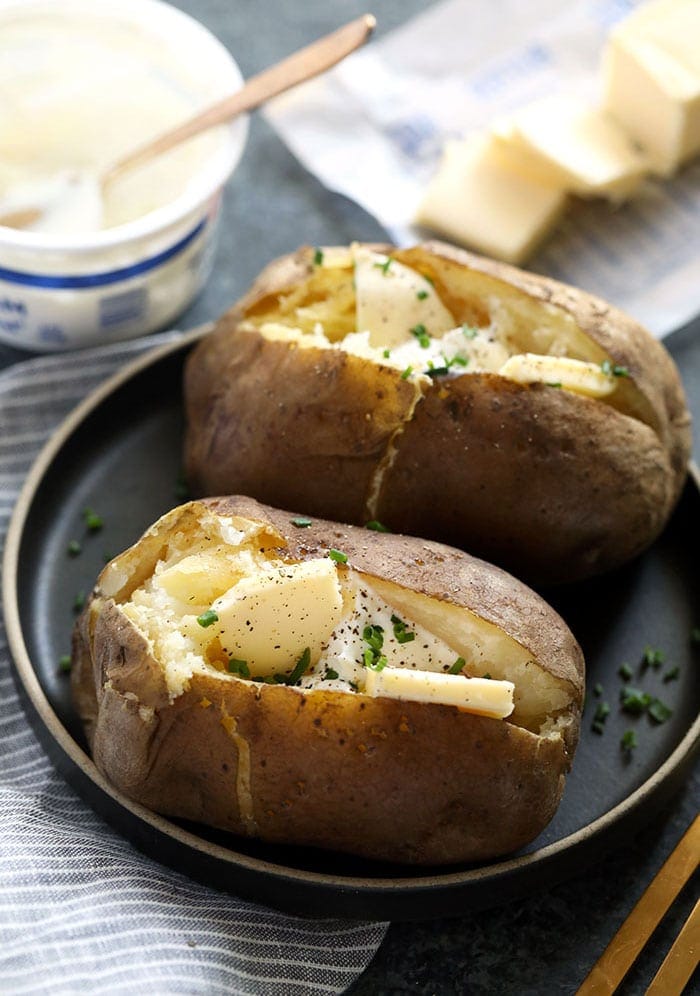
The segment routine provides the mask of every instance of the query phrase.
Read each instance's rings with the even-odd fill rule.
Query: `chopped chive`
[[[446,375],[449,373],[449,369],[447,366],[437,367],[430,366],[425,372],[427,375],[433,378]]]
[[[619,676],[625,681],[629,681],[633,676],[633,671],[628,663],[623,662],[618,670]]]
[[[678,679],[680,672],[680,668],[677,664],[676,666],[670,669],[664,674],[663,678],[663,682],[666,683]]]
[[[656,697],[649,704],[647,711],[651,719],[657,724],[661,724],[667,721],[672,714],[672,709]]]
[[[399,644],[402,644],[414,641],[416,634],[408,629],[407,623],[392,613],[391,620],[393,627],[393,632],[396,639]]]
[[[291,523],[292,525],[298,528],[305,528],[310,526],[313,524],[311,519],[303,516],[292,518]]]
[[[245,678],[250,678],[250,670],[246,660],[233,658],[230,658],[228,662],[228,671],[233,674],[238,674]]]
[[[383,358],[389,358],[391,354],[391,350],[389,348],[385,348],[383,351]]]
[[[624,711],[633,714],[640,714],[647,709],[652,700],[651,696],[647,693],[635,688],[626,685],[620,692],[621,707]]]
[[[86,596],[84,590],[79,590],[76,595],[73,604],[73,609],[76,613],[81,611],[85,607]]]
[[[81,552],[81,544],[76,540],[71,540],[68,544],[67,548],[67,552],[69,556],[73,557],[78,556]]]
[[[561,389],[562,387],[562,382],[558,381],[553,381],[551,382],[545,382],[545,385],[549,387],[554,388]]]
[[[476,327],[466,324],[462,324],[462,332],[467,339],[471,339],[475,338],[478,333],[478,329]]]
[[[393,261],[391,257],[389,257],[383,262],[375,262],[373,265],[377,268],[382,270],[384,276],[386,276]]]
[[[330,548],[328,552],[328,557],[332,560],[337,563],[345,564],[348,560],[348,555],[334,548]]]
[[[367,654],[372,652],[368,650],[363,654],[365,666],[374,671],[379,672],[383,670],[387,665],[387,659],[384,655],[378,656],[373,656],[371,660],[368,660]]]
[[[596,697],[600,697],[603,693],[603,688],[602,684],[598,683],[596,683],[593,690]]]
[[[429,348],[431,339],[424,324],[420,323],[410,328],[410,332],[417,340],[422,348]]]
[[[327,667],[324,676],[324,680],[335,680],[339,678],[339,674],[334,668]]]
[[[114,556],[111,552],[107,551],[106,550],[103,554],[103,562],[106,564],[110,562],[114,557]]]
[[[409,366],[405,368],[403,372],[401,374],[401,379],[405,379],[404,380],[409,378],[413,371],[413,367],[409,365]]]
[[[308,646],[300,656],[291,672],[288,676],[279,675],[275,675],[275,679],[277,683],[291,685],[297,684],[310,665],[310,649]]]
[[[485,672],[482,676],[483,679],[492,680],[492,676],[489,672]]]
[[[660,668],[665,659],[665,654],[662,650],[653,648],[651,646],[647,645],[644,650],[641,664],[643,670],[650,666],[652,666],[655,670]]]
[[[629,728],[623,735],[620,742],[621,748],[625,751],[630,751],[638,746],[638,742],[636,732]]]
[[[206,628],[217,622],[219,618],[217,613],[212,609],[210,608],[197,617],[197,622],[201,627]]]
[[[324,254],[322,249],[316,246],[314,253],[313,260],[314,266],[321,266],[323,262],[324,258]]]
[[[389,533],[390,531],[387,527],[377,520],[371,520],[365,523],[365,528],[375,531]]]
[[[62,655],[59,659],[58,665],[60,672],[65,673],[70,673],[72,665],[72,660],[70,655],[66,654],[67,655]]]
[[[459,656],[452,665],[449,669],[447,673],[452,674],[460,674],[467,663],[463,657]]]
[[[429,292],[426,290],[421,290],[417,291],[416,296],[418,300],[424,300],[429,297]]]
[[[606,360],[601,363],[601,370],[606,376],[623,377],[629,377],[629,371],[627,367],[614,364],[609,360]]]
[[[89,508],[85,508],[83,515],[86,527],[91,532],[99,531],[103,527],[104,523],[102,517]]]

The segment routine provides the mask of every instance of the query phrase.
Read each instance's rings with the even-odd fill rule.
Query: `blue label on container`
[[[10,283],[39,288],[67,289],[93,288],[118,282],[147,272],[163,264],[182,251],[198,236],[205,226],[206,218],[197,224],[197,226],[174,245],[158,254],[125,267],[95,274],[73,275],[59,275],[37,274],[0,267],[0,278]]]
[[[101,329],[109,329],[124,324],[137,321],[142,318],[146,311],[148,296],[146,287],[139,287],[134,289],[111,295],[102,298],[99,303],[99,321]]]

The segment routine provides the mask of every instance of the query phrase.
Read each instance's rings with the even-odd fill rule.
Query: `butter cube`
[[[561,186],[572,193],[585,197],[606,197],[617,202],[627,198],[637,189],[649,168],[648,160],[614,118],[606,112],[571,96],[553,96],[527,105],[514,114],[506,127],[496,128],[495,135],[503,152],[509,152],[522,172]]]
[[[604,55],[604,105],[646,152],[655,173],[667,176],[700,151],[700,4],[695,0],[658,0],[640,8],[614,29],[609,38]]]
[[[436,174],[428,185],[416,216],[416,222],[468,247],[505,261],[517,264],[526,260],[554,226],[567,202],[563,188],[521,174],[504,161],[496,148],[493,137],[484,135],[465,140],[446,143],[442,161]]]
[[[343,597],[337,570],[329,559],[317,559],[296,564],[282,565],[242,579],[211,605],[218,619],[205,633],[217,639],[227,656],[245,660],[253,677],[263,677],[289,672],[305,649],[309,647],[311,663],[315,661],[343,614]]]

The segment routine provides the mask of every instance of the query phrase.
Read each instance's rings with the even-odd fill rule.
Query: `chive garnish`
[[[475,338],[478,333],[478,328],[474,327],[467,324],[462,324],[462,332],[466,338],[471,339]]]
[[[627,367],[611,363],[609,360],[605,360],[600,365],[603,373],[608,376],[621,377],[629,377],[629,371]]]
[[[663,678],[663,682],[666,683],[678,679],[680,672],[680,668],[677,664],[676,666],[670,669],[664,674]]]
[[[384,262],[375,262],[373,265],[377,268],[382,270],[384,276],[386,276],[388,272],[392,262],[392,258],[388,257]]]
[[[594,694],[596,697],[600,697],[603,693],[603,688],[602,684],[598,683],[596,683],[594,687]]]
[[[81,552],[81,544],[76,540],[71,540],[67,547],[67,552],[69,556],[73,557],[78,556]]]
[[[337,563],[345,564],[348,560],[348,555],[334,548],[330,548],[328,552],[328,557],[332,560]]]
[[[288,677],[276,675],[275,680],[279,683],[283,683],[289,685],[294,685],[298,683],[303,675],[310,665],[310,648],[306,647]]]
[[[641,664],[643,670],[650,666],[657,670],[661,667],[665,659],[665,654],[662,650],[653,648],[651,646],[647,645],[644,650]]]
[[[375,531],[380,532],[389,533],[390,531],[387,527],[377,520],[371,520],[365,523],[365,528]]]
[[[404,370],[401,374],[401,379],[408,379],[413,371],[413,367],[409,365]]]
[[[324,680],[334,680],[339,677],[339,673],[333,668],[327,667],[324,676]]]
[[[393,626],[393,632],[396,639],[399,644],[404,644],[415,640],[415,633],[409,630],[407,623],[395,615],[392,614],[391,619]]]
[[[467,663],[463,657],[459,656],[452,665],[449,669],[447,673],[452,674],[460,674]]]
[[[316,247],[314,252],[313,261],[314,265],[318,266],[322,265],[324,258],[324,254],[322,248]]]
[[[426,290],[421,290],[417,291],[416,296],[418,300],[424,300],[429,296],[429,292]]]
[[[422,348],[429,348],[431,339],[424,324],[420,323],[410,328],[409,331],[417,340]]]
[[[102,517],[89,508],[86,508],[83,514],[86,527],[91,532],[99,531],[103,527],[104,523]]]
[[[623,735],[620,742],[621,748],[626,751],[630,751],[638,746],[637,736],[635,731],[629,728]]]
[[[217,613],[212,609],[210,608],[197,617],[197,622],[201,627],[206,628],[217,622],[219,618]]]
[[[619,676],[625,681],[629,681],[633,676],[633,671],[628,663],[623,662],[618,671]]]
[[[71,671],[72,663],[71,656],[67,654],[60,656],[58,664],[59,670],[63,673],[68,673]]]
[[[305,528],[310,526],[313,524],[311,519],[303,516],[292,518],[291,523],[292,525],[298,528]]]
[[[250,678],[250,670],[246,660],[242,659],[238,659],[231,657],[228,662],[228,671],[233,674],[238,674],[245,678]]]
[[[80,589],[77,593],[74,600],[73,607],[74,612],[79,612],[85,607],[86,596],[84,591]]]
[[[628,686],[624,686],[620,693],[621,707],[624,711],[633,714],[640,714],[646,710],[652,701],[651,695],[639,689]]]
[[[666,722],[672,714],[672,710],[667,705],[657,698],[655,698],[649,703],[647,711],[649,716],[656,724],[660,724]]]

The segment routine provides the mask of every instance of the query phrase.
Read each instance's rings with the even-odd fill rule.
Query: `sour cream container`
[[[232,56],[207,29],[183,12],[158,0],[0,0],[0,204],[14,182],[38,181],[73,165],[98,171],[134,147],[240,87],[243,78]],[[241,158],[247,134],[247,119],[239,118],[169,153],[113,188],[104,228],[31,231],[0,226],[0,340],[20,348],[42,352],[63,350],[126,339],[165,327],[181,313],[207,280],[212,267],[222,189]]]

